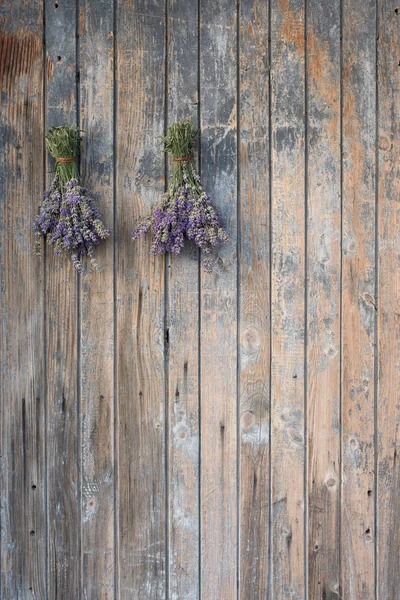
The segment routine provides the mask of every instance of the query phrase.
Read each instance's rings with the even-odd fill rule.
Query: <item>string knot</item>
[[[63,163],[77,162],[76,161],[76,157],[66,157],[68,158],[62,157],[54,157],[56,162]]]
[[[193,155],[189,155],[189,156],[174,158],[174,162],[181,162],[186,161],[186,162],[194,160],[193,159]]]

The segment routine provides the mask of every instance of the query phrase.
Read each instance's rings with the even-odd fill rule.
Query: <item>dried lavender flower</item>
[[[55,166],[55,176],[49,190],[44,192],[43,200],[41,208],[33,223],[34,234],[36,238],[34,254],[40,255],[41,236],[45,236],[49,244],[54,246],[54,252],[58,255],[64,252],[71,257],[74,268],[81,273],[85,271],[84,260],[86,255],[90,260],[91,268],[97,271],[101,269],[94,256],[94,248],[100,241],[109,237],[110,233],[101,220],[99,208],[94,196],[84,188],[80,186],[76,158],[80,136],[79,130],[73,127],[59,127],[50,129],[46,137],[46,146],[51,155],[56,159]]]
[[[163,254],[169,252],[179,254],[186,239],[200,248],[203,254],[202,261],[204,270],[210,272],[213,268],[215,260],[213,254],[216,247],[229,239],[223,226],[219,212],[213,207],[210,196],[206,192],[193,165],[193,149],[197,133],[189,120],[172,124],[167,131],[167,135],[163,139],[165,151],[172,155],[174,162],[173,176],[168,190],[162,197],[153,214],[133,229],[133,239],[137,239],[151,230],[153,238],[151,253],[156,254]]]

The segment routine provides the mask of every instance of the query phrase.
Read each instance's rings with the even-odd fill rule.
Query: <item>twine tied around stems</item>
[[[34,231],[36,240],[34,253],[40,255],[41,238],[45,237],[50,245],[54,245],[54,253],[58,255],[64,253],[71,258],[74,269],[79,273],[87,272],[86,257],[90,265],[89,270],[102,271],[95,258],[94,253],[95,246],[108,237],[110,233],[101,219],[100,211],[96,200],[91,192],[82,187],[80,180],[77,163],[79,159],[80,130],[73,126],[61,126],[51,127],[45,137],[47,150],[54,160],[54,177],[49,190],[45,191],[39,213],[34,219]],[[189,154],[186,150],[181,154]]]
[[[77,162],[76,161],[76,157],[71,157],[67,158],[61,157],[54,157],[56,162],[63,163]]]
[[[192,161],[193,159],[193,155],[189,155],[189,156],[174,158],[174,162],[188,161]]]
[[[164,151],[171,155],[175,165],[172,172],[168,188],[161,197],[152,215],[139,222],[133,230],[133,239],[137,239],[150,231],[152,236],[151,254],[156,255],[171,253],[175,255],[180,253],[186,241],[190,244],[193,250],[200,249],[202,253],[202,259],[204,270],[208,272],[212,271],[215,260],[216,247],[229,240],[227,234],[218,211],[212,206],[211,198],[204,188],[194,166],[195,161],[193,157],[197,133],[190,119],[172,124],[167,128],[166,135],[161,137]]]

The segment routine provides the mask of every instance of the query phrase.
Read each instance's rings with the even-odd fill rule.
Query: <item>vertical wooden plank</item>
[[[190,252],[186,249],[178,256],[168,255],[168,318],[169,340],[169,500],[170,560],[169,593],[172,600],[182,599],[195,600],[199,598],[199,395],[198,369],[199,353],[199,263],[190,259]],[[190,117],[198,127],[198,3],[184,0],[168,0],[168,124]]]
[[[46,533],[44,513],[46,488],[45,475],[45,450],[43,432],[45,419],[44,352],[43,334],[44,328],[44,306],[43,293],[44,263],[32,256],[33,237],[32,222],[43,194],[43,13],[40,3],[27,4],[19,0],[12,2],[4,2],[0,8],[0,78],[2,90],[0,113],[0,227],[1,334],[0,351],[1,375],[0,391],[1,399],[0,504],[1,510],[1,571],[0,598],[46,598]]]
[[[270,597],[274,599],[305,597],[304,567],[304,471],[305,451],[304,428],[304,355],[305,333],[304,313],[305,281],[305,198],[304,190],[305,164],[305,83],[304,4],[303,0],[280,0],[271,4],[271,42],[272,62],[271,66],[272,146],[272,317],[271,330],[272,342],[271,403],[272,434],[271,445],[272,501],[272,585]]]
[[[400,331],[399,327],[400,299],[400,210],[399,206],[400,190],[399,183],[400,179],[399,116],[400,108],[399,85],[399,38],[400,12],[398,3],[391,0],[382,0],[379,4],[378,82],[379,90],[379,220],[378,225],[379,239],[378,243],[379,253],[378,329],[379,369],[377,416],[378,442],[377,504],[377,600],[398,596],[400,585],[400,529],[398,516],[400,511],[400,469],[399,465],[400,445],[400,424],[399,401],[400,379]]]
[[[374,357],[376,300],[375,295],[375,158],[376,116],[375,85],[376,29],[375,0],[344,0],[343,7],[343,207],[342,342],[342,431],[343,477],[342,486],[342,593],[345,598],[367,600],[374,597]]]
[[[240,366],[239,370],[240,410],[240,567],[239,578],[241,599],[265,598],[266,594],[269,568],[268,561],[269,515],[269,434],[270,412],[269,400],[270,388],[270,328],[269,311],[270,295],[269,240],[269,63],[269,18],[268,3],[251,0],[243,0],[240,7],[240,167],[240,272],[239,279],[240,309]]]
[[[340,598],[340,542],[339,535],[340,513],[340,304],[341,251],[340,102],[340,1],[309,0],[307,20],[308,110],[308,270],[308,331],[307,358],[309,387],[307,391],[308,423],[308,548],[309,598]]]
[[[139,216],[148,215],[165,189],[164,157],[160,149],[160,137],[164,130],[165,86],[165,6],[154,0],[118,1],[117,30],[117,196],[117,233],[119,241],[117,252],[117,380],[119,437],[118,443],[120,594],[121,600],[136,598],[140,600],[164,598],[166,593],[165,452],[164,305],[164,257],[150,257],[150,235],[134,243],[131,239],[132,228]]]
[[[235,599],[237,595],[237,417],[237,245],[236,241],[237,201],[237,100],[236,96],[237,22],[236,3],[232,0],[201,0],[200,74],[201,164],[202,179],[215,204],[221,211],[231,241],[221,248],[213,274],[201,273],[201,511],[201,598]]]
[[[114,598],[114,378],[113,321],[114,317],[113,296],[113,242],[111,237],[96,249],[96,256],[103,270],[101,274],[95,273],[84,278],[82,287],[81,308],[81,379],[82,417],[81,427],[82,479],[82,541],[83,563],[83,598],[104,600]],[[113,217],[113,3],[106,0],[83,0],[80,10],[80,78],[81,100],[81,127],[84,131],[84,143],[81,161],[81,172],[85,185],[98,195],[102,217],[107,226],[112,229]]]
[[[70,260],[64,256],[55,257],[52,248],[47,248],[47,278],[46,301],[47,323],[47,389],[48,411],[47,443],[48,471],[48,553],[49,567],[48,598],[80,598],[80,581],[81,577],[79,476],[80,462],[78,408],[79,399],[77,370],[78,366],[77,338],[78,318],[78,277],[74,271]],[[77,125],[76,75],[76,0],[53,1],[45,0],[46,44],[50,58],[54,65],[53,75],[47,86],[46,126]],[[49,186],[52,176],[50,163],[47,169]]]

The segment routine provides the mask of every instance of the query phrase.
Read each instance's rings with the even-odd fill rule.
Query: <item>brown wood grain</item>
[[[378,277],[379,285],[377,302],[378,308],[378,340],[379,360],[378,364],[377,443],[378,460],[377,481],[377,600],[397,597],[400,589],[400,529],[398,520],[400,496],[399,436],[400,342],[399,316],[400,288],[400,252],[399,167],[400,150],[399,145],[399,112],[400,108],[399,85],[399,36],[400,16],[398,4],[390,0],[383,0],[379,5],[378,77],[379,105],[378,157],[379,161],[378,250],[379,254]]]
[[[203,181],[216,206],[220,209],[231,240],[221,248],[213,273],[201,273],[201,510],[201,598],[220,598],[226,600],[236,599],[237,577],[237,491],[236,483],[237,465],[237,220],[237,103],[235,82],[237,63],[237,20],[236,3],[232,0],[203,0],[201,4],[200,67],[201,170]]]
[[[272,6],[271,21],[272,82],[271,89],[272,117],[272,254],[271,258],[272,280],[272,311],[271,334],[272,338],[271,449],[272,495],[272,583],[271,596],[274,600],[303,596],[305,592],[304,569],[304,467],[305,463],[304,412],[305,268],[305,83],[304,2],[292,2],[281,0]]]
[[[240,340],[239,354],[240,426],[240,508],[239,512],[240,542],[240,568],[239,577],[241,598],[264,598],[267,590],[269,570],[269,488],[270,362],[270,258],[269,245],[270,215],[269,178],[269,63],[268,48],[269,24],[268,3],[245,0],[240,5],[240,158],[240,269],[238,293],[240,297],[239,330]]]
[[[79,283],[70,259],[63,255],[55,257],[52,247],[47,247],[46,265],[47,405],[47,462],[48,484],[47,504],[48,536],[48,598],[79,597],[81,586],[80,457],[79,415],[80,405],[78,384],[79,374],[78,329],[79,313],[78,309]],[[47,130],[50,126],[77,125],[76,50],[76,2],[71,0],[60,3],[46,0],[45,5],[46,33],[46,47],[54,69],[47,85],[45,124]],[[51,183],[53,162],[47,161],[47,185]]]
[[[164,0],[45,0],[6,0],[0,3],[0,300],[1,304],[0,375],[0,446],[1,600],[66,599],[169,600],[282,600],[397,600],[400,583],[399,470],[399,167],[399,6],[392,0],[240,0]],[[200,129],[198,163],[204,183],[227,226],[230,242],[220,249],[213,274],[206,274],[185,248],[179,257],[151,257],[149,236],[133,243],[130,230],[141,216],[147,216],[163,192],[172,171],[159,139],[168,124],[189,116]],[[96,250],[104,273],[78,278],[69,259],[46,248],[43,259],[32,258],[32,223],[52,174],[42,135],[50,125],[79,124],[85,130],[80,165],[85,184],[99,194],[102,216],[114,235]]]
[[[340,2],[322,3],[312,0],[308,4],[307,24],[308,166],[307,200],[308,204],[307,237],[308,284],[307,289],[307,359],[308,501],[308,594],[310,598],[323,598],[338,599],[340,595],[340,360],[340,329],[341,303],[340,290],[341,268],[341,179],[340,124]]]
[[[141,600],[165,598],[167,567],[166,563],[165,428],[164,322],[164,258],[149,255],[151,236],[132,242],[131,232],[136,220],[148,214],[163,192],[165,182],[164,157],[160,149],[160,138],[164,130],[165,88],[165,7],[154,0],[126,1],[118,3],[117,28],[117,221],[116,232],[119,242],[116,253],[117,330],[116,335],[118,414],[118,482],[119,588],[121,600],[136,599]]]
[[[23,1],[3,2],[0,11],[0,78],[1,86],[0,129],[0,284],[1,288],[0,385],[1,424],[0,433],[0,471],[1,571],[0,594],[1,599],[45,598],[46,591],[45,450],[44,430],[45,413],[44,326],[44,262],[32,256],[33,238],[31,227],[43,194],[43,48],[42,7],[36,4],[24,10]]]
[[[370,600],[375,597],[374,564],[374,357],[375,333],[375,156],[376,128],[375,67],[376,51],[375,32],[376,26],[374,1],[345,0],[343,7],[343,170],[342,309],[343,313],[342,326],[342,499],[341,512],[342,544],[341,548],[342,572],[342,593],[345,598]]]
[[[169,543],[170,551],[169,570],[169,593],[171,599],[196,600],[200,598],[199,550],[200,518],[199,509],[199,468],[200,458],[199,413],[199,261],[191,260],[190,251],[186,247],[178,257],[170,255],[167,259],[167,311],[169,338],[168,385],[169,401],[168,405],[169,445]],[[168,5],[168,125],[189,117],[198,129],[198,4],[184,0],[169,0]],[[168,174],[172,175],[172,164],[168,163]]]
[[[114,341],[113,238],[111,237],[96,249],[96,257],[104,272],[86,275],[82,280],[81,299],[81,435],[82,469],[81,474],[82,552],[82,592],[84,598],[107,600],[114,597],[114,405]],[[113,228],[113,55],[113,3],[89,0],[82,4],[79,17],[80,27],[80,79],[81,125],[84,135],[81,157],[81,172],[84,184],[98,196],[102,219],[109,228]]]

